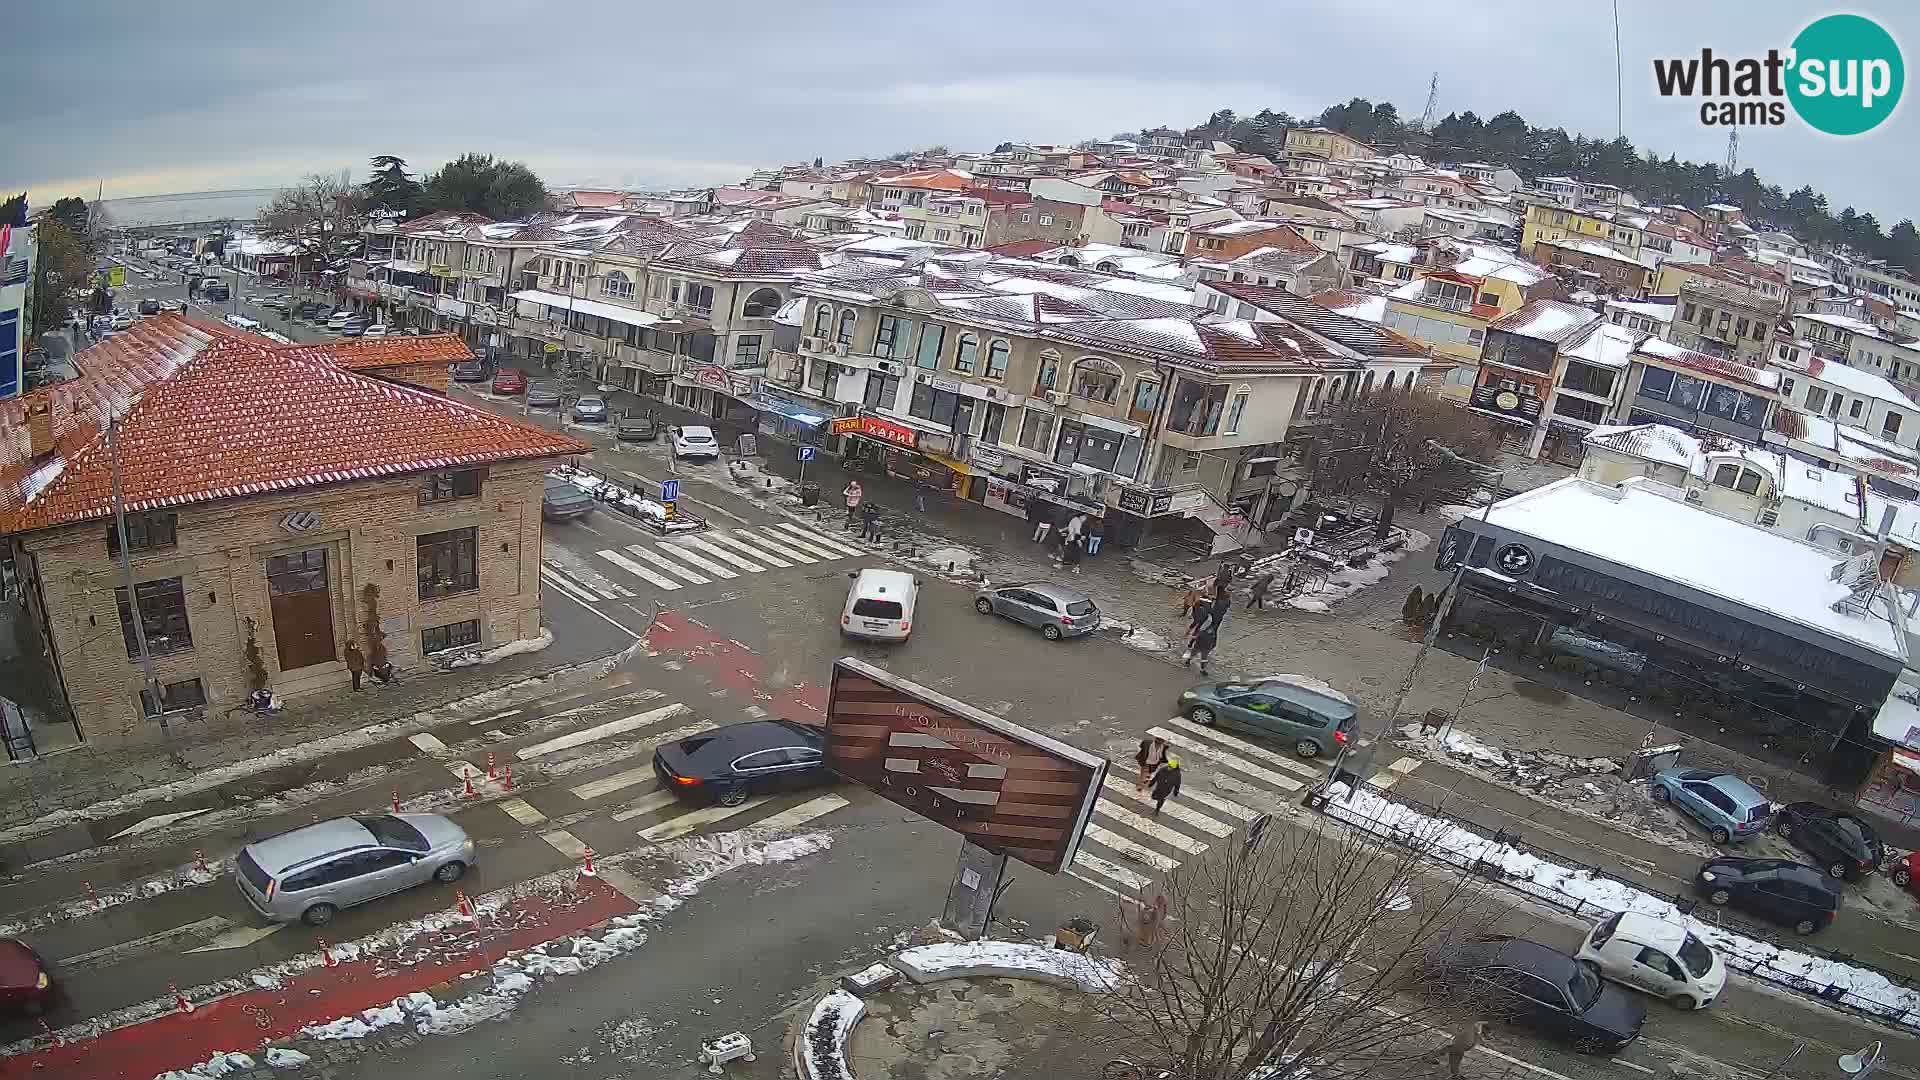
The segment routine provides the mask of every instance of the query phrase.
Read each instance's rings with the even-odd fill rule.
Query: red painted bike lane
[[[645,638],[649,648],[658,654],[673,653],[683,658],[685,663],[716,687],[738,692],[766,708],[776,717],[813,725],[824,725],[828,688],[805,683],[783,686],[767,686],[766,658],[737,640],[725,637],[681,612],[668,611],[661,614]]]
[[[225,1051],[254,1054],[266,1043],[294,1036],[303,1028],[385,1005],[399,997],[488,969],[506,955],[589,930],[609,919],[638,911],[637,904],[599,879],[580,878],[569,886],[511,897],[496,910],[484,910],[477,920],[422,933],[400,944],[363,952],[360,958],[331,967],[317,966],[286,978],[278,988],[244,990],[197,1005],[191,1012],[173,1011],[82,1039],[0,1060],[0,1078],[57,1077],[63,1080],[148,1080],[165,1071],[189,1069]]]

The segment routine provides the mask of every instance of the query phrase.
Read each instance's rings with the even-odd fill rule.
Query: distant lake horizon
[[[126,227],[138,227],[222,220],[251,221],[272,199],[279,188],[270,187],[181,193],[106,199],[103,204],[114,225]]]

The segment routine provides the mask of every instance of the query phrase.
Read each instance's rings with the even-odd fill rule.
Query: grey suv
[[[976,591],[975,608],[982,614],[999,615],[1038,629],[1050,641],[1091,633],[1100,626],[1101,614],[1091,599],[1076,591],[1047,583],[1026,582],[995,586],[984,586]]]
[[[435,880],[448,884],[459,879],[475,859],[475,844],[459,826],[443,816],[430,814],[389,814],[328,820],[248,844],[236,858],[236,882],[243,897],[259,914],[277,923],[301,920],[316,927],[327,923],[339,910]]]

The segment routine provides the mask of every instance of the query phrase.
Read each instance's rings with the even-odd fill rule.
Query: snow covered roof
[[[1833,605],[1848,598],[1851,589],[1830,575],[1843,556],[1670,498],[1636,478],[1614,488],[1572,476],[1496,503],[1487,511],[1487,524],[1676,582],[1699,593],[1774,616],[1901,661],[1905,651],[1885,619],[1835,611]]]
[[[1456,273],[1476,277],[1502,279],[1523,287],[1528,287],[1545,280],[1552,275],[1537,266],[1505,260],[1497,260],[1476,255],[1453,265],[1452,270]]]
[[[1769,392],[1778,391],[1782,374],[1775,370],[1758,368],[1688,349],[1660,339],[1650,337],[1638,345],[1636,353],[1658,359],[1668,364],[1726,380],[1743,383]]]
[[[1393,262],[1411,264],[1417,258],[1418,250],[1414,245],[1382,241],[1360,246],[1361,250],[1384,262]]]
[[[1593,429],[1583,440],[1586,444],[1664,464],[1690,469],[1700,452],[1700,442],[1691,435],[1670,425],[1650,423],[1624,426],[1604,426]]]
[[[1637,265],[1647,269],[1657,269],[1657,264],[1650,260],[1636,257],[1599,241],[1585,239],[1567,238],[1550,240],[1543,238],[1536,243],[1545,244],[1565,250]]]
[[[1646,335],[1609,322],[1600,322],[1593,327],[1586,337],[1566,353],[1569,358],[1611,368],[1624,369],[1636,345]]]
[[[1920,409],[1916,403],[1891,382],[1874,372],[1844,364],[1835,363],[1816,356],[1808,359],[1807,376],[1836,385],[1851,393],[1886,401],[1907,409]]]
[[[1615,300],[1607,300],[1605,306],[1610,310],[1620,310],[1645,317],[1664,324],[1669,324],[1673,321],[1677,308],[1677,304],[1670,304]]]
[[[1254,219],[1222,222],[1193,228],[1193,233],[1215,236],[1225,236],[1240,235],[1285,228],[1289,227],[1283,223]]]
[[[1531,302],[1524,307],[1490,324],[1489,329],[1502,331],[1522,337],[1549,342],[1557,347],[1570,340],[1600,316],[1589,309],[1556,300],[1543,299]]]
[[[1381,324],[1384,320],[1387,299],[1385,295],[1352,290],[1333,290],[1312,296],[1313,301],[1339,314],[1372,324]]]

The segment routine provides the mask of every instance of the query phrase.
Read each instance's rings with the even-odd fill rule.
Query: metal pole
[[[168,745],[168,754],[176,763],[185,766],[172,742],[171,732],[158,691],[158,684],[139,606],[131,569],[130,548],[127,530],[119,456],[116,436],[118,417],[110,414],[105,435],[109,461],[111,498],[115,524],[122,584],[127,593],[129,613],[144,681],[141,697],[143,714],[150,695],[161,730]]]

